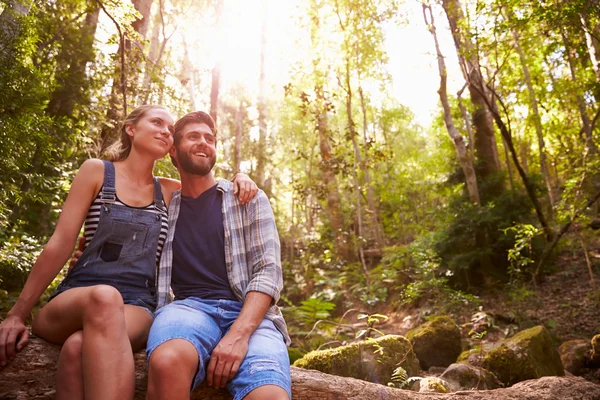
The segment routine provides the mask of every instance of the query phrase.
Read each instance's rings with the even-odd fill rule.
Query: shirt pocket
[[[148,235],[148,226],[142,224],[138,224],[113,221],[111,228],[111,233],[103,245],[100,254],[101,259],[107,262],[113,262],[120,259],[138,257],[144,252],[146,240]]]

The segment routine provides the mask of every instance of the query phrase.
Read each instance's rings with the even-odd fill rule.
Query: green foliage
[[[433,251],[430,242],[425,238],[419,241],[415,241],[411,245],[401,249],[396,255],[390,254],[381,261],[396,268],[398,272],[406,281],[400,285],[399,300],[401,305],[419,305],[423,307],[432,307],[434,311],[441,313],[460,307],[478,303],[478,299],[474,296],[451,288],[448,277],[448,270],[441,267],[440,260]]]
[[[0,288],[10,292],[21,289],[25,282],[26,278],[42,248],[42,244],[38,242],[34,237],[24,236],[17,238],[13,237],[10,241],[6,241],[0,248]]]
[[[409,378],[407,373],[405,369],[401,367],[397,367],[393,372],[391,376],[390,382],[387,385],[390,387],[400,388],[404,388]]]
[[[525,277],[534,274],[530,267],[535,261],[531,258],[534,257],[532,246],[533,239],[543,233],[541,230],[530,224],[518,224],[503,230],[505,234],[512,232],[515,238],[515,243],[513,248],[508,250],[508,261],[511,263],[508,269],[508,273],[512,280],[521,280]]]
[[[320,320],[325,320],[329,318],[331,311],[335,310],[335,304],[316,298],[311,298],[301,302],[301,304],[298,308],[298,313],[305,325],[312,325]]]

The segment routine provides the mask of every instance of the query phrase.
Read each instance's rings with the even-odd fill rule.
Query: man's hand
[[[208,385],[217,389],[225,388],[228,381],[232,379],[237,373],[242,362],[247,354],[249,338],[239,333],[234,333],[230,330],[221,340],[214,349],[212,353],[207,372],[207,381]]]
[[[258,188],[255,182],[250,179],[246,174],[242,173],[238,173],[233,177],[234,189],[234,195],[238,195],[238,198],[241,203],[244,204],[248,203],[258,192]]]
[[[8,361],[13,360],[17,352],[22,350],[28,342],[29,336],[29,332],[22,318],[15,316],[8,316],[0,325],[0,368],[7,365]]]
[[[81,256],[85,247],[86,239],[84,236],[80,236],[78,240],[78,246],[69,262],[69,266],[68,271],[70,272],[72,269],[76,264],[78,260]]]

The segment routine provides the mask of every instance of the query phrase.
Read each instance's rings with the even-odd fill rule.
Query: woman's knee
[[[92,287],[89,294],[87,307],[89,311],[102,312],[113,312],[117,309],[123,310],[124,306],[123,300],[121,295],[117,289],[111,286],[105,285],[98,285],[93,287]]]
[[[77,331],[68,338],[63,345],[61,349],[60,355],[60,359],[62,363],[66,366],[70,367],[74,367],[78,364],[81,364],[82,355],[83,339],[83,331]]]

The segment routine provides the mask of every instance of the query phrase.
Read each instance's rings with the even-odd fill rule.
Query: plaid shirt
[[[260,191],[247,205],[241,205],[233,193],[233,183],[225,180],[219,180],[217,188],[222,194],[222,208],[224,231],[225,258],[228,278],[233,293],[242,303],[248,292],[255,291],[267,294],[273,298],[272,305],[265,314],[265,318],[271,320],[284,337],[285,343],[289,345],[290,341],[285,322],[277,304],[283,284],[282,271],[280,256],[280,244],[274,217],[270,203],[264,192]],[[173,263],[173,240],[180,208],[181,190],[174,192],[169,206],[168,233],[160,261],[158,277],[158,309],[171,301],[170,289]]]

